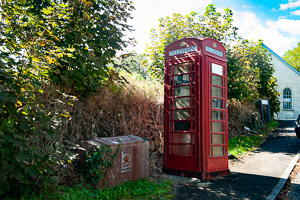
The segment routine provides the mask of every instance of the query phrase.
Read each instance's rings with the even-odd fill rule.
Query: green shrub
[[[238,136],[230,138],[228,142],[228,152],[236,157],[254,149],[259,146],[265,137],[264,135],[253,135],[249,136]]]

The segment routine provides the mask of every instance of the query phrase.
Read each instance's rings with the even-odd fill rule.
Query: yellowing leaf
[[[57,57],[61,58],[61,56],[62,58],[64,54],[63,53],[59,53],[58,55],[57,53]]]
[[[42,12],[47,15],[51,14],[53,12],[51,10],[43,8]]]
[[[21,106],[22,106],[22,102],[18,101],[17,100],[16,107]]]
[[[39,45],[43,47],[46,43],[45,41],[40,40],[38,41]]]

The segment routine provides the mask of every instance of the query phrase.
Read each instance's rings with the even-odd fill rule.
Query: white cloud
[[[151,28],[157,28],[159,23],[159,18],[165,18],[166,16],[170,16],[174,13],[179,13],[185,15],[193,11],[200,13],[202,13],[208,4],[212,3],[212,0],[183,0],[185,1],[179,0],[149,0],[145,1],[139,0],[133,0],[134,6],[136,9],[133,13],[134,19],[129,21],[129,24],[131,24],[135,30],[133,33],[128,33],[128,37],[134,37],[137,41],[137,45],[133,48],[130,49],[134,49],[138,52],[143,52],[145,49],[145,45],[150,42],[150,32]]]
[[[300,16],[300,10],[297,10],[290,12],[291,15],[295,15]]]
[[[299,30],[300,32],[300,22],[295,20],[280,19],[276,21],[270,21],[270,20],[265,23],[259,19],[255,13],[251,12],[240,12],[234,11],[234,25],[239,28],[238,32],[243,38],[248,39],[256,41],[262,39],[267,46],[273,50],[273,51],[281,56],[285,53],[284,52],[292,48],[296,44],[300,41]]]
[[[284,4],[280,4],[280,10],[286,10],[290,8],[295,8],[300,7],[300,0],[296,0],[298,1],[291,1],[288,3]]]
[[[287,33],[292,36],[294,35],[295,36],[300,35],[300,20],[282,19],[280,19],[276,21],[267,21],[267,25],[270,27],[273,27],[280,31]]]
[[[256,41],[262,39],[266,45],[279,55],[282,56],[284,52],[294,47],[300,40],[300,20],[290,20],[282,17],[275,21],[267,20],[269,21],[263,21],[254,13],[249,11],[247,12],[240,12],[233,10],[234,14],[233,17],[234,21],[233,22],[235,26],[239,28],[238,33],[241,36],[246,39],[252,39]],[[184,0],[184,4],[182,0],[149,0],[145,1],[137,0],[133,0],[135,4],[134,5],[136,9],[133,14],[134,19],[129,21],[135,30],[133,33],[129,33],[127,37],[135,37],[137,41],[137,45],[134,47],[128,48],[128,50],[135,50],[140,53],[144,52],[146,44],[150,42],[150,32],[151,28],[157,28],[159,23],[158,19],[173,15],[171,13],[179,13],[184,15],[194,11],[200,14],[203,14],[205,9],[208,4],[212,3],[212,0]]]

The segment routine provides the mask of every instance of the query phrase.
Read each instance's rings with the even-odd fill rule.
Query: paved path
[[[176,189],[176,199],[205,199],[209,200],[214,199],[230,200],[237,199],[254,200],[265,199],[272,193],[273,189],[281,179],[282,176],[294,157],[300,149],[300,141],[292,130],[288,130],[280,133],[276,136],[269,137],[265,143],[261,147],[261,148],[253,152],[241,162],[234,165],[230,168],[231,174],[227,176],[221,177],[211,181],[197,184],[190,187],[183,185]]]

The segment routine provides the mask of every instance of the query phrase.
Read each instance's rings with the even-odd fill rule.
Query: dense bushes
[[[66,109],[56,113],[54,108],[47,109],[58,104],[65,104],[70,97],[61,93],[55,95],[58,99],[53,99],[46,109],[41,102],[46,102],[43,98],[36,98],[44,91],[42,85],[49,87],[52,83],[67,86],[63,88],[70,94],[81,94],[86,96],[97,90],[101,85],[108,84],[115,75],[114,69],[107,67],[117,50],[121,50],[129,42],[123,39],[123,31],[131,29],[125,22],[130,16],[130,12],[133,8],[131,1],[111,0],[100,1],[96,0],[85,1],[77,0],[37,0],[17,1],[5,0],[0,2],[0,129],[0,198],[4,196],[17,196],[25,192],[30,192],[47,184],[60,180],[64,176],[58,177],[69,159],[67,148],[72,147],[72,143],[68,142],[67,135],[63,140],[59,135],[57,127],[62,125],[69,116]]]
[[[163,151],[163,85],[155,81],[144,80],[140,75],[124,73],[122,75],[127,79],[127,84],[121,85],[116,81],[116,87],[104,88],[100,89],[95,95],[84,99],[77,100],[70,97],[63,97],[56,90],[64,90],[54,85],[46,85],[43,94],[39,96],[45,106],[45,110],[50,113],[64,113],[68,120],[60,125],[56,130],[58,137],[57,141],[63,144],[74,147],[81,141],[90,139],[94,137],[109,137],[121,135],[136,135],[149,140],[152,155],[161,155]],[[156,163],[154,162],[150,165],[155,168]],[[68,98],[69,103],[65,103]]]
[[[132,10],[131,1],[103,1],[93,0],[89,1],[71,0],[64,1],[48,0],[30,0],[26,1],[2,1],[0,11],[1,21],[0,32],[1,36],[0,41],[1,48],[0,55],[0,182],[0,197],[7,196],[18,196],[26,192],[30,192],[46,184],[71,182],[79,178],[67,179],[71,172],[73,159],[71,149],[76,147],[79,142],[96,136],[102,137],[131,134],[146,138],[150,141],[151,156],[162,155],[163,151],[163,87],[161,83],[143,79],[149,77],[146,71],[139,71],[144,78],[137,75],[124,75],[126,84],[119,83],[120,74],[114,68],[114,64],[109,65],[117,51],[126,46],[127,42],[122,39],[122,31],[131,29],[125,22],[131,16],[128,12]],[[217,13],[214,7],[208,6],[203,22],[208,24],[203,30],[199,28],[199,32],[204,34],[207,30],[206,36],[217,34],[220,40],[229,40],[236,35],[234,27],[230,25],[232,14],[227,8],[223,16],[224,20],[216,33],[210,26],[216,23],[221,15]],[[261,79],[260,86],[270,83],[272,69],[266,71],[268,75],[265,79]],[[268,91],[259,88],[259,92],[269,95]],[[79,99],[68,94],[79,94]],[[131,69],[141,69],[140,64]],[[151,163],[152,168],[157,168],[156,163]],[[226,32],[225,36],[219,33]],[[272,90],[274,85],[272,81]]]
[[[101,89],[98,93],[85,99],[78,101],[72,101],[73,106],[63,103],[64,99],[59,102],[55,101],[58,98],[55,86],[49,87],[41,97],[48,112],[61,112],[66,111],[69,118],[67,122],[58,127],[57,132],[59,135],[59,141],[63,141],[66,144],[74,146],[80,142],[95,137],[108,137],[122,135],[135,135],[149,140],[151,156],[150,159],[150,167],[151,171],[156,170],[161,170],[163,147],[163,127],[164,123],[163,108],[163,101],[164,95],[163,90],[163,86],[160,82],[146,80],[137,74],[131,75],[127,73],[122,73],[128,82],[117,90],[106,88]],[[254,130],[258,127],[252,127],[253,119],[256,115],[257,109],[253,103],[242,102],[235,100],[229,100],[229,136],[245,135],[250,133],[244,129],[244,125]]]

